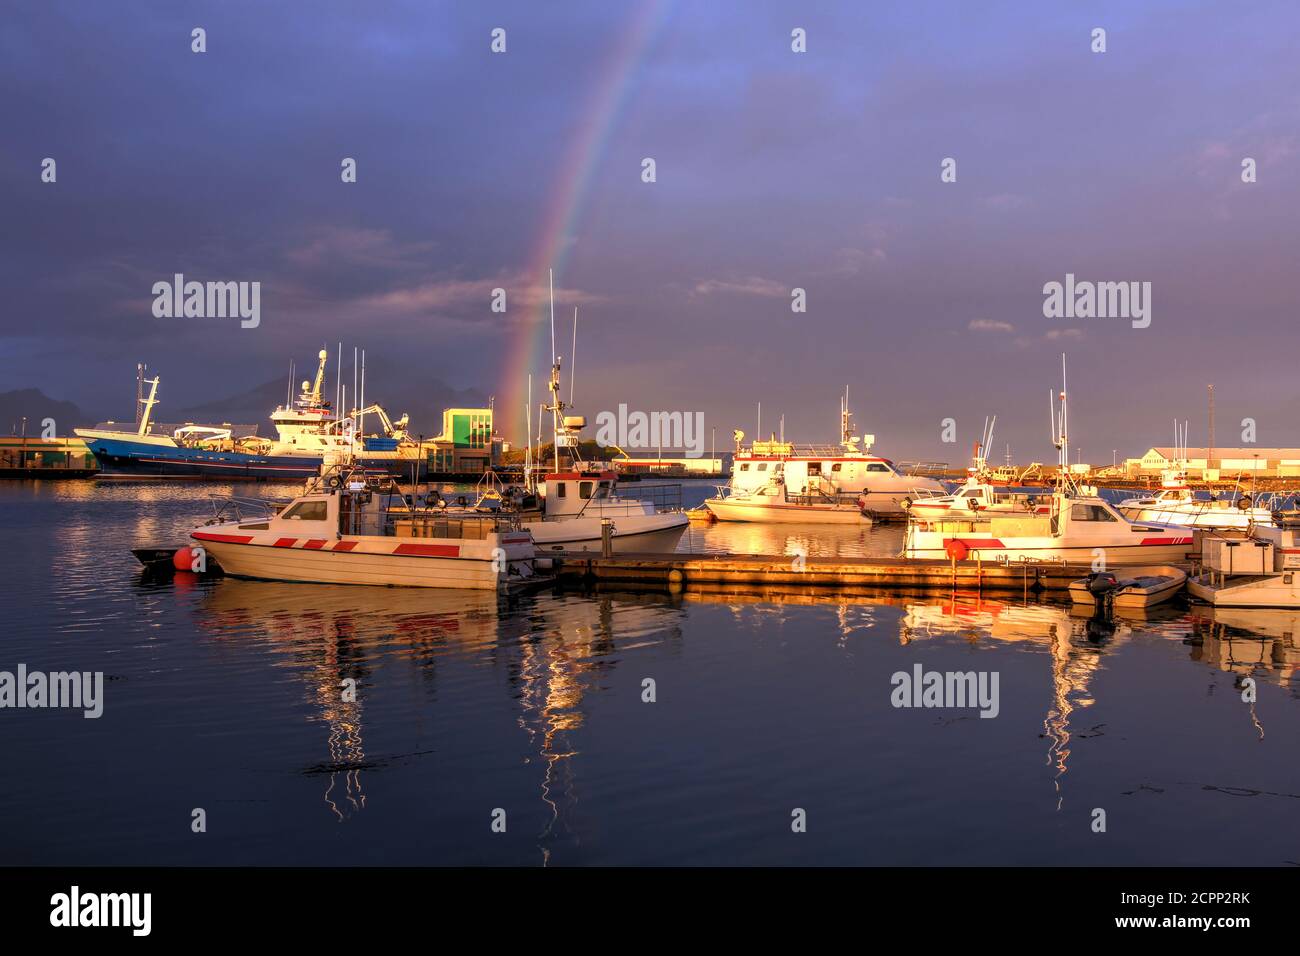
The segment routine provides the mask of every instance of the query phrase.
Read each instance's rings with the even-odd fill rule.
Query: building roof
[[[1214,458],[1251,459],[1257,456],[1261,459],[1300,459],[1300,448],[1284,448],[1251,446],[1247,447],[1226,447],[1214,446]],[[1208,457],[1209,449],[1204,447],[1194,447],[1181,450],[1183,457],[1190,459],[1204,459]],[[1172,459],[1179,455],[1180,450],[1170,446],[1165,447],[1153,447],[1147,454],[1155,452],[1168,459]]]

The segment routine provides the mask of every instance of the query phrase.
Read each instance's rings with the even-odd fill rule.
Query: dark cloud
[[[1175,414],[1201,422],[1205,382],[1214,381],[1223,408],[1259,419],[1261,442],[1300,445],[1289,357],[1297,297],[1292,278],[1300,148],[1293,37],[1300,15],[1289,3],[1236,4],[923,4],[653,3],[644,51],[618,58],[645,10],[641,3],[46,3],[8,10],[0,41],[0,172],[3,388],[36,387],[90,411],[129,391],[136,360],[161,372],[179,408],[266,381],[327,343],[363,344],[403,393],[424,375],[488,394],[508,391],[498,378],[527,323],[488,312],[490,289],[504,285],[526,316],[541,302],[533,259],[601,93],[629,72],[579,193],[559,285],[566,305],[585,305],[577,384],[582,408],[699,409],[723,431],[786,412],[787,434],[831,438],[840,388],[848,382],[863,424],[892,453],[941,458],[939,419],[999,414],[999,432],[1024,458],[1049,456],[1042,392],[1054,385],[1062,347],[1071,353],[1077,442],[1096,460],[1164,440]],[[264,324],[254,331],[220,320],[157,320],[149,313],[151,284],[179,272],[198,280],[261,280]],[[1118,320],[1044,320],[1041,286],[1065,276],[1153,282],[1154,323],[1139,331]],[[509,53],[489,54],[489,29],[507,27]],[[1240,183],[1241,157],[1259,159],[1259,183]],[[1109,53],[1088,52],[1092,27],[1107,27]],[[789,53],[789,30],[807,28],[809,53]],[[44,156],[59,160],[57,185],[38,182]],[[359,160],[358,184],[339,182],[342,157]],[[788,289],[807,288],[809,312],[792,314]],[[192,27],[207,28],[209,53],[190,53]],[[639,182],[642,157],[657,158],[659,182]],[[939,183],[939,161],[957,158],[958,182]]]

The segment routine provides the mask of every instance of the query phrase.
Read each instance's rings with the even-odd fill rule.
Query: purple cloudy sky
[[[848,384],[860,422],[887,455],[962,460],[988,413],[1019,460],[1050,459],[1046,399],[1069,352],[1074,443],[1094,463],[1169,442],[1174,416],[1191,418],[1191,444],[1205,442],[1205,383],[1216,383],[1219,445],[1235,442],[1241,417],[1258,419],[1260,445],[1298,445],[1296,236],[1300,228],[1300,9],[1293,3],[703,2],[267,2],[47,2],[8,9],[0,36],[1,390],[34,386],[86,409],[120,413],[140,359],[163,375],[165,400],[180,408],[239,391],[307,363],[323,343],[359,344],[394,376],[517,397],[516,356],[538,337],[539,253],[556,260],[560,311],[582,302],[577,404],[590,417],[623,401],[634,409],[700,411],[722,439],[737,425],[752,433],[759,400],[766,430],[785,412],[787,438],[832,439],[839,392]],[[198,279],[261,281],[262,327],[241,331],[233,320],[153,318],[150,287],[177,272]],[[1042,285],[1065,277],[1152,282],[1152,326],[1138,330],[1122,319],[1044,319]],[[580,143],[590,167],[571,203],[561,203]],[[959,448],[939,444],[942,418],[957,418]],[[506,317],[488,310],[494,286],[512,296]],[[359,183],[339,182],[343,156],[358,158]],[[507,28],[507,54],[489,52],[491,28]],[[790,288],[807,288],[808,313],[791,313]],[[58,160],[58,183],[40,183],[42,158]],[[808,53],[790,52],[791,28],[807,29]],[[208,53],[190,52],[192,27],[207,29]],[[940,182],[942,158],[957,158],[957,183]],[[1092,28],[1107,29],[1107,53],[1090,52]],[[644,156],[657,159],[658,182],[640,182]],[[1258,183],[1241,182],[1242,158],[1258,161]],[[572,217],[548,245],[556,205]],[[367,397],[383,401],[384,382],[370,381]],[[622,89],[602,114],[602,93]]]

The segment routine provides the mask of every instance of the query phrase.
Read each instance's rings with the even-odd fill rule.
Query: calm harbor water
[[[1300,862],[1300,707],[1295,680],[1297,615],[1283,612],[1214,613],[1181,605],[1098,628],[1060,603],[805,592],[537,594],[507,601],[474,593],[345,588],[179,577],[166,583],[145,583],[129,547],[174,542],[207,513],[207,492],[286,494],[286,490],[81,482],[0,484],[6,623],[0,642],[0,669],[104,671],[105,705],[98,721],[69,710],[0,710],[7,769],[0,787],[0,864],[1006,864],[1295,865]],[[842,555],[897,552],[902,532],[725,526],[693,528],[683,548]],[[976,710],[894,708],[891,674],[924,670],[997,672],[1001,698],[996,719],[980,719]],[[1247,674],[1258,681],[1258,702],[1244,704],[1235,683]],[[193,809],[206,810],[207,833],[191,832]],[[341,681],[356,679],[357,702],[342,702]],[[807,833],[791,832],[795,808],[806,811]],[[1106,811],[1106,833],[1092,832],[1095,807]],[[654,680],[656,702],[642,702],[645,679]],[[506,832],[490,827],[496,809],[505,810]]]

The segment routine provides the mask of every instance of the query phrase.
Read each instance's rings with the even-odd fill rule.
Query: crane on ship
[[[361,409],[353,409],[350,414],[351,418],[356,419],[360,416],[374,413],[379,417],[386,437],[402,441],[408,438],[409,413],[404,413],[394,422],[388,415],[383,407],[376,403]]]

